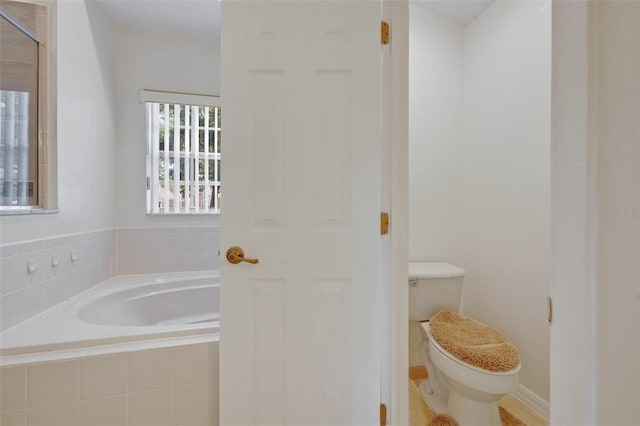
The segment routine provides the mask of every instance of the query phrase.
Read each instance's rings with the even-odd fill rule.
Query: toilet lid
[[[429,322],[430,333],[437,343],[451,355],[470,365],[490,371],[501,372],[512,370],[520,364],[520,357],[517,347],[508,339],[496,330],[476,320],[453,311],[441,310],[432,316]]]

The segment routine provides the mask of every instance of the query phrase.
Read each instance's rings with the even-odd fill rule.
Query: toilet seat
[[[428,328],[431,339],[438,350],[449,357],[461,362],[462,364],[477,368],[482,371],[491,372],[510,372],[520,365],[520,357],[516,346],[508,339],[496,330],[474,319],[452,311],[442,310],[435,313],[429,322]]]
[[[511,375],[517,372],[521,369],[521,362],[514,368],[510,370],[502,371],[493,371],[482,368],[468,363],[464,361],[450,353],[443,347],[437,342],[429,330],[427,328],[427,334],[431,344],[441,355],[445,357],[452,362],[459,365],[483,374],[489,374],[498,376],[502,375],[506,376]]]
[[[487,345],[483,345],[483,338],[475,334],[474,326],[481,326],[482,330],[489,327],[470,318],[448,311],[438,311],[429,322],[420,324],[426,335],[424,342],[428,350],[424,362],[429,372],[429,377],[419,385],[422,391],[427,393],[423,395],[427,401],[440,403],[438,411],[450,415],[462,426],[501,426],[498,402],[504,395],[514,392],[518,388],[521,365],[518,354],[516,364],[513,368],[493,371],[472,363],[450,351],[442,342],[437,340],[432,326],[440,320],[454,319],[453,326],[439,329],[445,340],[464,343],[462,345],[476,346],[480,354],[488,345],[491,354],[495,342],[491,341]],[[472,323],[473,327],[459,327],[455,320],[461,318]],[[501,337],[500,342],[504,340],[511,344],[508,340],[494,330],[488,335]],[[434,391],[442,387],[443,391]]]
[[[427,324],[424,325],[429,340],[431,359],[434,364],[448,377],[454,380],[465,384],[470,387],[485,392],[496,393],[510,393],[519,383],[519,373],[521,369],[521,363],[511,370],[505,371],[491,371],[467,363],[451,354],[436,341],[431,333]]]

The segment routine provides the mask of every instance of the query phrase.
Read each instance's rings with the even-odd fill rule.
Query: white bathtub
[[[190,272],[188,273],[156,274],[115,277],[23,323],[0,334],[0,366],[14,365],[163,347],[217,341],[219,334],[219,272]]]

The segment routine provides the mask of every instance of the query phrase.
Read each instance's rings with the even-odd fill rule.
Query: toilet
[[[460,306],[463,280],[465,272],[462,268],[446,263],[423,262],[409,264],[409,313],[411,321],[418,321],[422,330],[421,355],[429,376],[419,384],[422,395],[436,413],[449,415],[455,419],[460,426],[501,426],[497,401],[503,396],[516,390],[519,383],[519,373],[521,366],[517,349],[510,341],[495,330],[473,319],[458,313]]]

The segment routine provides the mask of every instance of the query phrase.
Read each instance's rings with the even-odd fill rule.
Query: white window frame
[[[220,181],[209,181],[209,161],[213,160],[216,169],[221,162],[217,135],[221,128],[221,123],[217,123],[217,116],[215,117],[216,123],[213,128],[209,127],[207,121],[204,127],[199,127],[197,123],[191,123],[185,137],[186,148],[182,151],[176,143],[171,154],[167,149],[161,153],[159,141],[160,124],[155,118],[159,113],[153,108],[159,108],[158,104],[165,104],[164,108],[172,108],[176,105],[188,105],[187,116],[202,107],[222,108],[219,96],[144,89],[140,91],[140,102],[145,105],[146,123],[146,135],[145,142],[147,151],[146,160],[146,214],[151,215],[185,215],[220,214],[220,202],[215,189],[220,187]],[[163,194],[166,201],[172,194],[174,200],[179,199],[180,186],[184,185],[185,189],[184,200],[184,207],[174,201],[172,208],[167,201],[161,209],[159,205],[160,195],[160,187],[159,166],[161,158],[168,164],[170,158],[187,158],[195,160],[194,164],[198,167],[198,160],[204,160],[205,167],[204,172],[205,180],[201,183],[196,171],[194,183],[189,180],[189,161],[184,161],[185,171],[185,180],[174,186],[171,194],[168,185],[164,186]],[[203,208],[199,207],[199,202],[191,203],[192,199],[190,189],[194,184],[196,188],[205,185]],[[190,145],[190,141],[199,134],[200,130],[204,130],[206,148],[203,153],[199,151],[199,143]],[[214,207],[209,208],[210,199],[208,188],[213,184]],[[165,146],[169,146],[169,124],[165,123]],[[208,144],[214,144],[214,152],[209,152]],[[213,129],[214,139],[209,141],[209,133]],[[169,179],[169,170],[165,169],[165,180]],[[174,172],[180,174],[180,165]],[[219,176],[219,169],[214,177]]]

